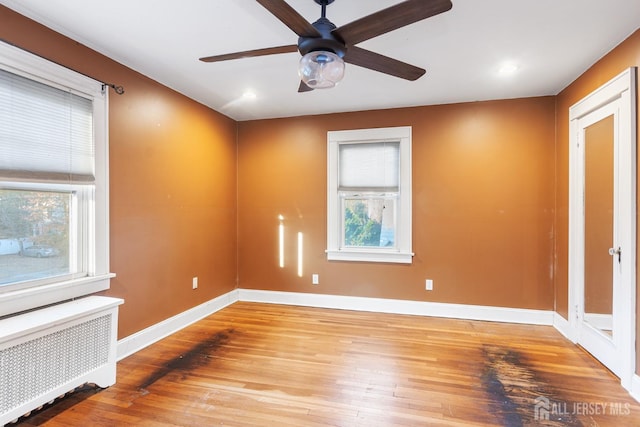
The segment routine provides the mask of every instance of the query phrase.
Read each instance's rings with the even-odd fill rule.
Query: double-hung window
[[[411,128],[407,127],[387,128],[343,131],[328,132],[328,243],[327,254],[329,260],[412,263],[411,234]]]
[[[6,44],[0,44],[0,316],[5,315],[107,289],[109,284],[108,243],[107,96],[99,82]]]

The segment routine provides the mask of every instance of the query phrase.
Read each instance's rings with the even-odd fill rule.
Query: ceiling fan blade
[[[200,58],[200,61],[207,62],[216,62],[236,59],[253,57],[284,53],[290,53],[298,51],[297,45],[286,45],[288,46],[283,46],[259,49],[233,53],[204,57]]]
[[[302,81],[301,80],[298,91],[300,93],[312,91],[315,89],[311,88]]]
[[[350,46],[344,57],[344,61],[349,63],[404,79],[413,81],[416,80],[426,73],[426,70],[377,53],[354,46]]]
[[[407,0],[405,1],[374,13],[342,26],[332,31],[333,34],[339,36],[349,47],[356,44],[402,27],[419,21],[452,9],[452,2],[449,0]]]
[[[321,35],[315,27],[314,27],[295,10],[283,0],[255,0],[276,17],[300,37],[320,37]]]

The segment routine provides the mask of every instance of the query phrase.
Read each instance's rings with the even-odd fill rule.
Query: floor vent
[[[122,300],[104,297],[89,297],[0,320],[0,426],[5,424],[81,385],[90,382],[102,387],[107,387],[115,383],[116,357],[117,309]]]

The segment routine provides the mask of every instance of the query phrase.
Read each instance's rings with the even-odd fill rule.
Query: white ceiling
[[[284,54],[214,63],[202,63],[198,57],[297,43],[297,36],[254,0],[111,0],[103,2],[80,0],[0,0],[2,4],[90,47],[236,120],[245,120],[315,114],[557,94],[596,61],[640,27],[640,0],[453,0],[453,10],[364,42],[359,46],[426,69],[428,73],[414,83],[348,64],[344,80],[335,88],[298,94],[297,53]],[[397,0],[336,0],[328,9],[328,17],[337,27],[401,1]],[[311,23],[320,16],[320,7],[312,0],[286,0]],[[519,68],[514,75],[504,76],[498,72],[504,63],[514,63]],[[255,100],[242,97],[246,90],[255,92]]]

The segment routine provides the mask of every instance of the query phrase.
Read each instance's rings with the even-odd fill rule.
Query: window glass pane
[[[366,198],[345,196],[343,200],[344,246],[351,247],[382,247],[391,248],[395,247],[396,241],[395,211],[396,201],[394,197],[374,197]]]
[[[7,284],[70,274],[69,254],[71,225],[72,193],[66,192],[0,189],[0,286]]]

